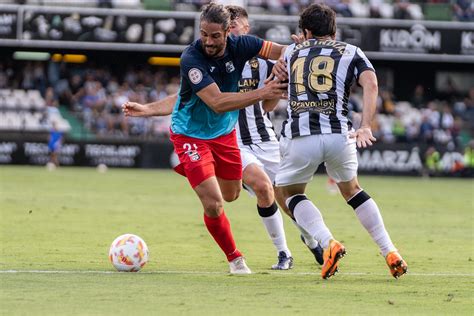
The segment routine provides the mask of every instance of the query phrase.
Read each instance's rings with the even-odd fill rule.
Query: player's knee
[[[227,202],[232,202],[236,200],[239,196],[239,194],[227,194],[223,196],[224,200]]]
[[[357,181],[352,181],[348,182],[342,183],[338,183],[338,186],[341,193],[343,197],[346,201],[353,197],[355,195],[362,190],[362,189]]]
[[[235,189],[224,192],[222,192],[223,196],[223,198],[226,202],[230,202],[234,201],[239,197],[241,189],[239,188],[241,187],[236,187]]]
[[[345,191],[341,190],[341,194],[342,194],[344,199],[347,201],[353,197],[354,196],[358,194],[362,189],[361,187],[357,185],[358,186],[349,188],[346,190]]]
[[[273,188],[272,184],[266,181],[260,181],[256,183],[255,184],[252,189],[253,189],[256,195],[258,200],[264,201],[268,202],[266,204],[272,203],[274,200],[274,195]]]
[[[212,217],[216,217],[220,215],[222,213],[223,209],[223,204],[222,200],[211,199],[207,199],[209,200],[202,201],[204,209],[204,211],[208,216]]]

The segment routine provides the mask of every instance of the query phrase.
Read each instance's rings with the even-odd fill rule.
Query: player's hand
[[[287,67],[286,63],[283,58],[279,58],[273,67],[271,76],[265,80],[265,84],[266,84],[271,80],[276,77],[278,80],[282,82],[287,80],[288,78]]]
[[[264,80],[264,84],[266,85],[272,81],[274,80],[275,76],[274,77],[273,73],[270,73],[269,77],[268,77]]]
[[[287,98],[287,89],[288,85],[287,83],[283,83],[278,80],[272,80],[262,88],[262,99],[270,99]]]
[[[147,109],[149,109],[145,106],[141,104],[134,102],[127,102],[122,105],[122,111],[125,115],[126,116],[139,117],[148,116]]]
[[[361,147],[365,148],[372,145],[376,140],[376,139],[372,134],[371,129],[368,127],[362,127],[351,133],[349,135],[350,138],[355,138],[356,140],[357,147]]]
[[[291,35],[291,39],[293,40],[295,44],[300,44],[304,42],[305,40],[303,33],[298,34],[300,35],[293,34]]]

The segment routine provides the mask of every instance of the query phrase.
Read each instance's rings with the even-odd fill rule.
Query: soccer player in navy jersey
[[[257,209],[269,236],[277,250],[278,262],[271,269],[286,270],[293,267],[293,259],[287,245],[282,217],[275,200],[273,185],[275,176],[280,160],[279,145],[274,130],[273,125],[265,108],[273,108],[279,99],[261,101],[239,110],[239,119],[236,125],[237,139],[241,154],[243,166],[243,180],[244,186],[251,195],[255,195],[257,200]],[[273,62],[256,57],[252,57],[245,65],[239,83],[239,91],[244,92],[261,88],[272,69]],[[177,98],[177,93],[158,101],[145,105],[129,102],[123,108],[129,116],[161,116],[171,114]],[[250,28],[247,11],[242,7],[229,4],[226,8],[231,13],[231,20],[230,29],[232,34],[236,36],[249,34]],[[323,250],[316,240],[297,224],[293,221],[301,232],[303,241],[308,247],[319,264],[323,264]],[[286,213],[290,213],[283,200],[278,203]]]
[[[333,237],[325,223],[319,210],[305,194],[306,185],[310,182],[319,165],[324,162],[329,176],[335,180],[344,199],[354,210],[360,222],[370,235],[384,257],[392,275],[397,278],[406,273],[407,265],[394,246],[386,229],[377,203],[360,187],[357,176],[357,148],[371,146],[376,140],[373,136],[370,128],[375,110],[378,86],[374,68],[361,49],[353,45],[335,40],[336,28],[335,12],[326,5],[314,4],[304,10],[300,17],[300,27],[304,35],[304,41],[298,45],[294,44],[287,47],[281,64],[286,64],[286,71],[289,76],[287,119],[283,124],[280,148],[282,159],[276,178],[276,183],[296,221],[321,243],[324,248],[324,261],[321,274],[324,279],[331,277],[338,269],[339,260],[345,253],[345,247]],[[349,99],[350,87],[355,81],[363,88],[363,108],[361,125],[355,132],[348,117],[347,99]]]
[[[173,108],[170,137],[180,161],[175,170],[186,177],[202,203],[204,210],[204,221],[208,230],[227,257],[231,274],[247,274],[251,273],[241,252],[237,249],[228,220],[223,209],[223,202],[238,199],[242,184],[242,163],[234,129],[240,109],[263,100],[279,98],[286,93],[286,84],[274,81],[261,88],[243,93],[238,93],[238,85],[241,73],[246,61],[257,55],[266,59],[278,59],[286,47],[251,36],[230,37],[230,13],[221,5],[211,3],[203,8],[200,20],[200,38],[185,49],[181,56],[181,84],[177,100]],[[132,108],[124,104],[125,114]]]

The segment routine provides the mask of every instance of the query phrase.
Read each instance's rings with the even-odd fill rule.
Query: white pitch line
[[[115,271],[71,270],[0,270],[0,274],[122,274],[122,273]],[[137,274],[167,274],[190,275],[230,275],[226,272],[196,271],[168,271],[164,270],[162,271],[142,271]],[[302,272],[280,271],[266,271],[264,272],[256,272],[255,275],[265,275],[267,274],[279,276],[304,276],[308,275],[313,276],[319,276],[320,272]],[[474,277],[474,273],[409,273],[406,275],[410,276],[433,277]],[[388,274],[359,273],[355,272],[342,272],[338,275],[361,276],[385,276]]]

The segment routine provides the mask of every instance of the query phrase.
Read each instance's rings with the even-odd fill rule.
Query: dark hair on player
[[[331,36],[335,35],[336,31],[336,13],[328,6],[324,4],[312,4],[303,11],[300,16],[299,24],[299,28],[305,33],[305,29],[310,30],[314,37],[325,36]]]
[[[230,15],[230,20],[232,21],[238,18],[244,18],[248,19],[248,14],[245,8],[239,6],[233,5],[228,5],[224,7],[229,11]]]
[[[212,2],[207,5],[203,7],[200,18],[201,22],[205,21],[209,23],[214,23],[222,25],[224,30],[228,29],[230,25],[230,14],[228,10],[222,5]]]

